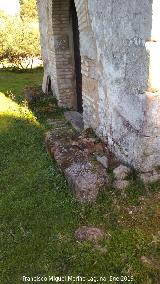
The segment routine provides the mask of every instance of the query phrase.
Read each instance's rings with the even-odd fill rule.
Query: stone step
[[[90,157],[90,151],[86,151],[85,144],[82,148],[81,146],[83,143],[76,142],[79,136],[76,131],[69,126],[64,127],[66,128],[55,128],[49,131],[46,135],[45,140],[48,151],[51,157],[56,160],[59,167],[63,172],[67,181],[73,190],[77,199],[82,203],[93,202],[95,201],[100,190],[105,186],[109,184],[108,174],[106,170],[96,159],[92,160]],[[86,145],[91,145],[86,147],[93,147],[93,143],[94,139],[88,140],[84,138]],[[96,149],[96,140],[95,142],[95,151]],[[91,150],[94,151],[94,149]]]

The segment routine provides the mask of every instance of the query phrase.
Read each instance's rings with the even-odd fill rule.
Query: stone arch
[[[51,0],[52,7],[51,8],[52,34],[49,39],[50,59],[51,65],[49,69],[51,70],[54,91],[58,99],[60,106],[77,109],[76,98],[75,68],[74,59],[73,34],[70,13],[70,0]],[[95,111],[96,104],[94,103],[95,97],[98,91],[97,74],[97,53],[96,44],[90,21],[88,10],[88,0],[74,0],[78,21],[80,45],[81,64],[82,82],[82,92],[84,111],[84,119],[88,127],[89,117],[93,120]]]

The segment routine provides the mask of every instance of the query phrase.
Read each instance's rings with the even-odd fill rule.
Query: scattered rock
[[[78,228],[75,232],[75,236],[76,240],[81,241],[79,242],[86,241],[96,242],[103,239],[105,234],[103,230],[98,228],[92,227],[83,226],[83,227]]]
[[[144,184],[155,182],[160,180],[160,173],[156,172],[158,171],[154,171],[151,173],[144,173],[140,175],[140,177]]]
[[[122,180],[118,179],[120,180],[115,180],[113,184],[113,187],[117,189],[122,189],[120,190],[127,188],[129,185],[129,181],[125,180]]]
[[[113,170],[113,175],[114,173],[115,180],[113,184],[113,187],[117,189],[121,189],[122,190],[128,187],[129,185],[129,181],[125,179],[129,176],[130,172],[131,174],[131,169],[123,165],[121,165],[119,166]]]
[[[97,161],[101,163],[103,166],[103,167],[107,169],[108,167],[108,158],[105,156],[101,156],[97,155],[96,157]]]
[[[94,248],[96,252],[97,252],[102,255],[107,253],[107,251],[106,247],[103,247],[98,244],[95,244]]]
[[[114,175],[115,179],[119,180],[123,180],[127,178],[131,172],[131,169],[123,165],[121,165],[119,166],[113,170]]]
[[[109,183],[105,169],[100,165],[95,165],[95,163],[91,163],[87,161],[82,160],[80,163],[80,161],[72,163],[71,166],[66,169],[65,169],[64,173],[67,180],[70,185],[73,189],[78,200],[83,203],[88,202],[94,202],[99,192],[102,187]]]

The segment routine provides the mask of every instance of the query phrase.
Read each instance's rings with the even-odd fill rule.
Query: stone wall
[[[153,86],[154,80],[156,73],[160,74],[160,66],[159,55],[155,61],[154,59],[155,67],[152,62],[155,55],[154,49],[156,50],[156,54],[160,54],[159,43],[159,38],[160,32],[156,29],[156,35],[152,36],[153,28],[153,16],[156,23],[160,10],[160,3],[156,0],[131,1],[123,0],[119,5],[119,1],[89,0],[88,3],[92,27],[96,39],[99,80],[98,95],[99,93],[99,104],[98,111],[100,120],[99,126],[96,130],[98,134],[104,137],[108,142],[114,153],[122,160],[143,171],[149,171],[160,164],[160,112],[158,112],[159,106],[160,96],[158,83]]]
[[[108,143],[110,147],[119,159],[145,172],[149,171],[160,165],[160,80],[159,76],[160,72],[160,35],[159,24],[160,4],[159,0],[135,0],[131,1],[125,0],[118,1],[108,0],[75,0],[75,4],[77,12],[80,36],[80,45],[82,77],[83,107],[83,114],[85,127],[92,127],[101,138]],[[70,0],[37,0],[38,4],[40,23],[42,53],[44,64],[44,71],[43,89],[45,92],[47,75],[50,75],[52,80],[52,88],[59,101],[59,105],[76,109],[76,95],[72,25],[70,17]]]

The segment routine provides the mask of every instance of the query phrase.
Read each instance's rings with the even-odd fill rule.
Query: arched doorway
[[[74,54],[75,70],[75,77],[76,85],[77,103],[77,108],[78,112],[82,112],[83,111],[82,102],[82,81],[81,66],[81,62],[80,47],[79,30],[78,23],[78,19],[75,5],[74,0],[71,0],[71,13],[72,21],[73,39]]]
[[[46,91],[44,92],[48,95],[50,95],[52,93],[51,82],[51,77],[49,76],[47,76],[46,87]]]

